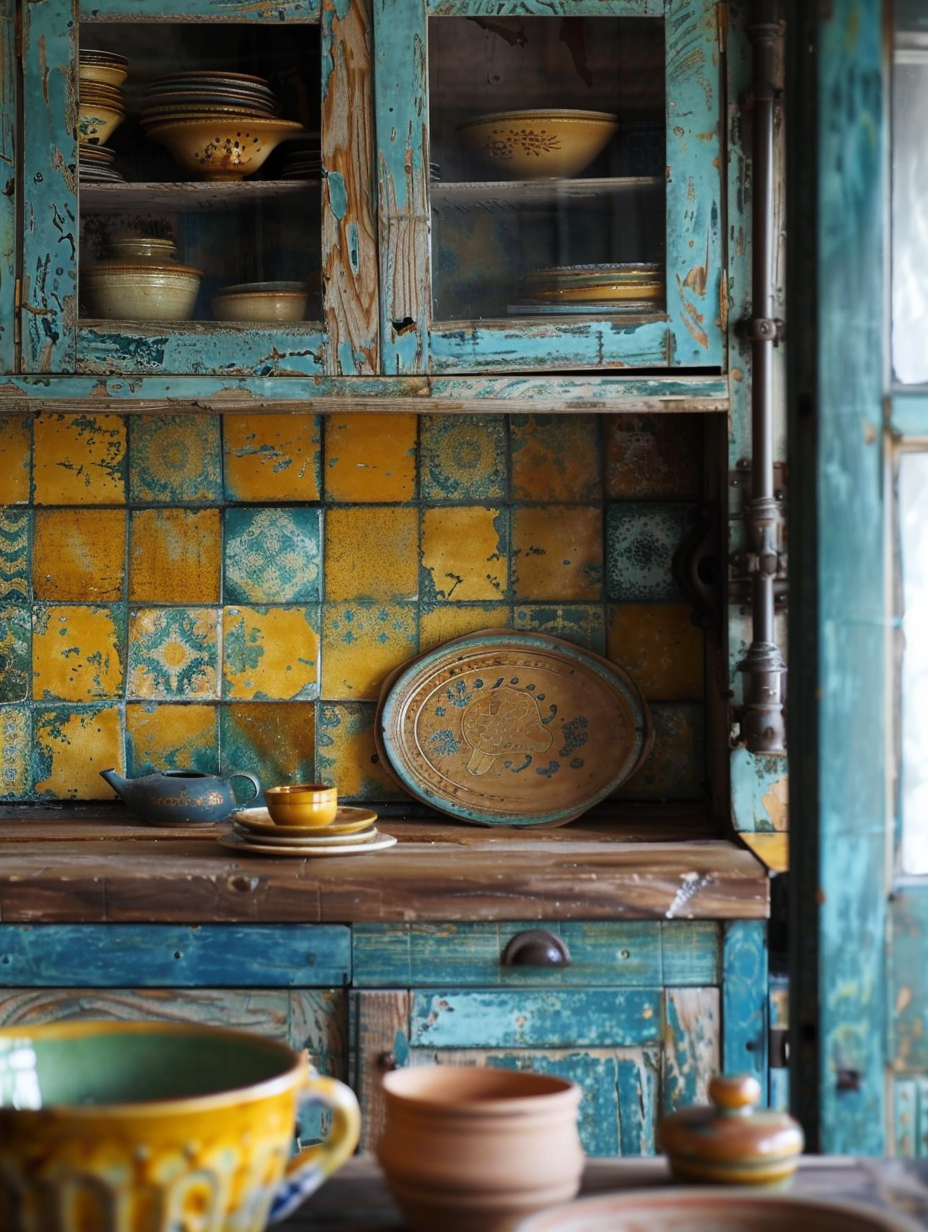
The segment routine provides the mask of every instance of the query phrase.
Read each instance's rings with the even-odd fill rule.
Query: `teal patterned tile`
[[[670,800],[702,800],[706,797],[705,730],[704,708],[698,703],[655,703],[649,704],[655,735],[653,749],[639,770],[622,784],[615,794],[616,799],[657,801]]]
[[[129,417],[129,491],[131,500],[139,502],[219,502],[222,497],[222,474],[219,417],[212,415],[140,415]]]
[[[673,577],[672,566],[674,553],[695,523],[697,510],[695,505],[672,503],[627,502],[608,504],[606,523],[606,574],[608,597],[614,600],[633,602],[664,600],[678,600],[683,597]]]
[[[242,702],[222,707],[220,713],[221,767],[223,775],[242,770],[252,772],[264,787],[296,782],[318,781],[321,773],[315,762],[315,713],[313,705],[299,702],[259,703]]]
[[[300,507],[244,507],[226,509],[224,531],[224,598],[227,603],[280,603],[318,600],[321,596],[321,515],[319,509]]]
[[[214,704],[155,702],[129,703],[126,707],[126,754],[128,773],[134,777],[157,770],[195,770],[204,773],[215,773],[219,763],[218,706]]]
[[[0,709],[0,798],[9,800],[22,799],[30,795],[32,790],[31,757],[33,747],[30,710],[24,706],[2,705]]]
[[[420,424],[420,483],[423,500],[454,501],[491,501],[504,499],[508,494],[506,424],[503,416],[489,416],[423,415]]]
[[[512,496],[514,501],[573,501],[590,503],[602,499],[601,456],[599,438],[599,415],[513,415],[510,426],[511,440]]]
[[[31,597],[30,587],[31,569],[32,511],[5,506],[0,508],[0,600],[27,603]]]
[[[600,656],[605,653],[606,638],[604,612],[601,606],[524,604],[514,607],[513,627],[522,631],[544,633],[578,645]]]
[[[327,702],[319,706],[317,721],[317,774],[324,781],[335,782],[342,800],[357,802],[404,801],[410,799],[382,764],[374,740],[375,704],[359,702]]]
[[[210,608],[137,608],[130,612],[129,639],[129,667],[127,697],[137,699],[217,698],[219,694],[219,610]]]
[[[31,619],[29,609],[21,607],[0,607],[0,699],[1,703],[24,701],[30,696],[31,642]]]

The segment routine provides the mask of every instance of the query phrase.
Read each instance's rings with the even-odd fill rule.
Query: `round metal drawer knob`
[[[503,966],[552,967],[557,966],[564,967],[570,965],[571,960],[567,945],[561,938],[546,929],[531,929],[515,934],[507,943],[502,953],[501,960]]]

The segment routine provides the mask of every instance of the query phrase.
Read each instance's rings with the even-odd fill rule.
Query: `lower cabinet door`
[[[384,1119],[380,1083],[383,1073],[400,1065],[459,1064],[501,1066],[558,1074],[581,1086],[580,1135],[586,1153],[601,1156],[653,1154],[656,1128],[662,1113],[704,1097],[707,1080],[721,1068],[719,989],[709,988],[563,989],[373,990],[352,992],[350,1080],[361,1100],[363,1125],[361,1150],[374,1151]]]

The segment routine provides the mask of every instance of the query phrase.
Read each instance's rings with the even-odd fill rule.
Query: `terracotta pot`
[[[377,1153],[387,1184],[413,1232],[503,1232],[527,1214],[576,1195],[585,1159],[576,1126],[581,1089],[568,1080],[529,1072],[441,1065],[393,1071],[383,1079],[386,1120]]]

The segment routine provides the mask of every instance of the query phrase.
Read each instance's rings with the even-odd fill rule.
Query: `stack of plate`
[[[80,143],[78,156],[79,170],[79,179],[81,183],[122,182],[125,178],[113,165],[116,152],[105,146]]]
[[[521,284],[520,304],[510,305],[509,312],[541,313],[560,312],[587,313],[605,308],[611,312],[640,313],[658,311],[665,298],[665,284],[663,266],[659,263],[639,263],[635,264],[604,264],[550,267],[537,270],[525,276]]]
[[[233,832],[220,837],[219,842],[224,846],[245,854],[253,853],[286,856],[316,857],[365,854],[386,849],[396,844],[396,838],[376,830],[377,813],[359,807],[339,806],[334,821],[327,826],[311,829],[276,824],[271,818],[266,808],[257,807],[240,810],[233,814]]]
[[[318,132],[310,132],[294,138],[287,143],[287,147],[280,164],[280,179],[318,179],[321,171],[320,136]]]
[[[267,82],[262,78],[240,73],[222,71],[191,70],[172,73],[153,79],[145,89],[140,121],[145,128],[171,121],[223,117],[271,118],[279,114],[277,101]]]
[[[127,75],[128,60],[123,56],[102,50],[82,49],[79,53],[78,77],[79,81],[79,116],[78,135],[81,144],[100,144],[123,122],[126,112],[121,84]]]

